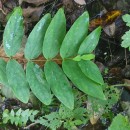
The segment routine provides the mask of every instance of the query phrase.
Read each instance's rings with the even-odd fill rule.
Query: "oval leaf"
[[[12,91],[11,87],[8,87],[3,85],[2,87],[1,85],[1,93],[4,97],[9,98],[16,98],[14,95],[13,91]]]
[[[83,60],[91,60],[95,58],[95,55],[93,54],[84,54],[86,55],[82,55],[81,58]]]
[[[78,55],[72,59],[75,61],[80,61],[81,60],[81,56],[79,55]]]
[[[32,59],[36,58],[41,54],[42,50],[43,42],[45,34],[46,31],[49,25],[51,20],[51,15],[49,14],[45,14],[47,15],[43,16],[43,18],[37,23],[32,31],[29,36],[26,44],[24,52],[25,54],[25,58],[28,59]]]
[[[124,116],[120,114],[116,115],[118,116],[115,116],[109,128],[107,129],[110,130],[130,130],[130,124],[129,120],[127,116]]]
[[[34,94],[40,101],[46,105],[49,105],[51,102],[52,95],[51,94],[50,87],[45,78],[44,79],[44,74],[42,70],[40,69],[38,65],[37,65],[32,62],[28,62],[27,65],[26,70],[26,74],[27,80],[29,84],[31,89]]]
[[[24,32],[23,25],[22,9],[20,7],[16,7],[14,12],[9,19],[9,21],[8,21],[4,31],[3,39],[3,43],[5,52],[7,55],[8,56],[14,56],[20,48]]]
[[[82,41],[83,41],[86,36],[88,31],[89,17],[88,12],[86,12],[82,14],[76,21],[72,26],[66,35],[64,39],[60,50],[60,54],[62,58],[66,58],[74,56],[76,56],[80,45]]]
[[[81,55],[88,53],[92,53],[92,52],[96,47],[98,43],[100,37],[101,31],[101,27],[96,28],[93,32],[92,32],[88,35],[82,43],[79,49],[78,54]]]
[[[45,75],[49,84],[50,84],[51,88],[51,89],[56,97],[67,107],[71,109],[73,109],[74,105],[74,98],[73,94],[72,89],[69,82],[67,78],[60,67],[54,62],[50,61],[48,63],[47,61],[44,68],[45,70]]]
[[[78,64],[83,73],[90,79],[102,85],[104,84],[104,82],[101,74],[99,68],[95,65],[97,64],[95,64],[91,61],[86,61],[80,60],[82,61],[78,62]]]
[[[78,63],[74,61],[70,60],[65,60],[64,62],[63,60],[62,66],[65,73],[69,78],[75,85],[78,88],[85,93],[91,96],[104,100],[106,99],[103,93],[102,87],[98,84],[97,84],[85,76],[78,65]]]
[[[66,21],[63,9],[59,9],[58,11],[52,20],[46,32],[43,44],[43,54],[46,59],[51,59],[55,57],[58,53],[60,49],[60,47],[66,32]]]
[[[6,74],[6,62],[2,59],[0,59],[0,83],[6,86],[10,86],[8,84],[8,82]]]
[[[28,84],[26,80],[26,77],[24,71],[22,67],[18,62],[14,60],[9,60],[11,61],[8,61],[6,68],[7,80],[8,78],[9,85],[12,89],[14,93],[14,94],[18,99],[24,103],[27,103],[29,99],[29,88]]]

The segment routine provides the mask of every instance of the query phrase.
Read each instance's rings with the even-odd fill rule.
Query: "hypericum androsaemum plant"
[[[6,86],[10,87],[17,98],[24,103],[28,103],[29,97],[30,89],[39,100],[46,105],[50,104],[52,99],[52,95],[55,95],[58,99],[61,102],[70,109],[74,109],[74,102],[73,89],[68,79],[69,78],[76,87],[83,92],[88,95],[102,100],[106,99],[103,93],[104,86],[104,82],[100,72],[97,66],[91,61],[94,57],[93,51],[98,43],[101,32],[101,27],[96,28],[95,30],[88,35],[89,17],[88,12],[84,12],[75,22],[66,34],[66,20],[63,9],[59,9],[52,19],[50,14],[44,15],[42,19],[38,22],[30,34],[27,40],[24,51],[25,60],[27,61],[26,68],[26,73],[20,64],[13,58],[19,50],[21,46],[22,40],[24,33],[22,10],[20,7],[17,7],[9,19],[6,26],[4,31],[3,42],[4,50],[9,60],[7,63],[2,59],[0,59],[0,82]],[[41,53],[45,58],[44,70],[38,65],[33,62]],[[56,59],[62,61],[62,69],[55,61],[55,56],[60,55],[61,59]]]

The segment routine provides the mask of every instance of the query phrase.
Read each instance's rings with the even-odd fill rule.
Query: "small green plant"
[[[2,118],[3,116],[3,123],[6,124],[9,122],[12,124],[15,124],[17,126],[26,126],[27,122],[27,121],[31,120],[29,121],[34,122],[34,118],[36,114],[37,116],[38,111],[36,110],[28,110],[30,109],[23,110],[20,108],[19,110],[15,112],[12,108],[11,112],[10,113],[8,109],[5,109],[3,113],[3,114]]]
[[[41,118],[35,121],[35,122],[50,128],[50,129],[55,130],[59,128],[63,125],[63,127],[67,129],[67,130],[71,130],[75,128],[77,128],[77,126],[85,124],[84,125],[87,123],[88,119],[86,113],[86,111],[87,113],[86,108],[80,107],[78,107],[73,110],[71,110],[66,107],[62,104],[61,104],[58,112],[51,112],[50,114],[40,117]]]
[[[80,95],[78,93],[80,92],[76,91],[75,94],[75,108],[72,110],[71,110],[64,105],[62,104],[61,103],[57,110],[53,112],[49,112],[48,114],[44,113],[44,115],[36,110],[32,110],[26,109],[28,110],[23,110],[19,109],[18,111],[11,110],[11,112],[10,113],[8,109],[4,110],[3,115],[3,123],[6,124],[10,122],[11,124],[15,124],[17,126],[24,127],[25,129],[29,127],[32,124],[41,124],[42,125],[53,130],[55,130],[61,127],[62,126],[67,129],[70,130],[71,130],[74,128],[76,128],[81,125],[86,124],[88,120],[87,113],[87,109],[84,107],[82,107],[82,102],[84,99],[84,97],[79,98]],[[36,116],[37,112],[39,115]],[[28,123],[32,123],[30,124]]]
[[[95,97],[87,97],[86,95],[82,95],[82,93],[76,90],[74,91],[75,101],[75,106],[73,110],[70,109],[65,106],[66,105],[60,104],[59,108],[58,106],[57,106],[55,111],[50,111],[46,113],[46,112],[41,113],[41,111],[38,112],[37,110],[32,110],[26,109],[28,110],[23,110],[19,109],[19,110],[15,112],[12,109],[10,113],[9,110],[5,110],[3,113],[3,123],[6,124],[10,122],[13,124],[24,127],[25,129],[29,128],[32,124],[39,124],[51,129],[51,130],[55,130],[62,127],[68,130],[77,129],[78,129],[78,125],[79,126],[85,125],[88,122],[89,118],[92,124],[95,121],[95,124],[97,120],[102,117],[103,114],[109,113],[109,112],[113,105],[114,104],[118,101],[119,97],[119,90],[116,88],[115,88],[108,86],[104,91],[105,97],[106,95],[107,100],[104,101],[104,100],[93,98]],[[86,102],[87,106],[83,106],[83,102]],[[39,115],[36,116],[37,112]],[[99,116],[98,117],[98,118],[95,117]],[[94,115],[96,114],[97,116]],[[92,121],[93,118],[93,122]]]
[[[63,125],[63,127],[69,130],[72,130],[74,128],[78,128],[76,127],[82,124],[87,124],[85,123],[89,120],[88,119],[86,116],[86,109],[81,107],[77,108],[73,110],[71,110],[67,108],[62,104],[61,103],[59,111],[55,112],[52,112],[49,114],[36,119],[34,117],[37,115],[38,111],[36,110],[32,110],[26,109],[28,110],[22,110],[20,109],[16,112],[15,113],[12,109],[10,113],[8,109],[4,110],[3,115],[3,123],[6,124],[10,122],[11,124],[15,124],[17,126],[28,128],[24,126],[26,126],[28,121],[29,121],[36,124],[40,124],[53,130],[55,130],[61,127],[62,123]]]
[[[96,28],[95,30],[88,35],[89,16],[88,12],[84,12],[75,22],[66,34],[66,21],[63,9],[59,9],[52,19],[50,14],[46,14],[36,25],[30,34],[27,40],[24,51],[25,61],[27,62],[26,67],[26,74],[23,68],[14,57],[19,50],[21,46],[22,40],[24,33],[22,10],[20,7],[16,7],[9,19],[4,31],[3,42],[4,50],[9,60],[7,63],[2,59],[0,59],[0,83],[11,88],[14,94],[18,99],[24,103],[28,103],[30,93],[30,89],[35,96],[43,103],[48,106],[51,102],[54,94],[60,102],[70,109],[74,109],[74,96],[73,89],[68,78],[69,78],[76,87],[83,92],[88,95],[102,100],[107,100],[103,92],[104,86],[104,82],[100,72],[97,66],[90,60],[95,57],[92,53],[98,43],[101,32],[101,27]],[[34,62],[39,55],[43,55],[45,57],[43,65],[44,65],[44,70]],[[62,69],[55,61],[57,60],[62,62]],[[60,55],[61,59],[55,59],[56,55]]]
[[[107,129],[110,130],[130,130],[130,124],[127,116],[124,116],[120,114],[118,114],[113,120],[109,128]]]

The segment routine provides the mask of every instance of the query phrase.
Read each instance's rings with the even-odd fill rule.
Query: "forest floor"
[[[121,47],[122,37],[124,33],[128,30],[125,24],[122,19],[122,15],[129,13],[130,5],[129,0],[0,0],[0,43],[2,46],[3,35],[4,29],[7,22],[8,18],[15,7],[20,6],[22,7],[23,11],[25,31],[24,39],[26,40],[29,34],[35,25],[44,14],[51,13],[53,17],[54,15],[60,7],[64,7],[67,23],[67,30],[69,30],[71,26],[75,21],[83,12],[88,11],[90,16],[90,20],[89,31],[93,31],[97,26],[102,26],[102,31],[99,43],[97,47],[94,52],[96,56],[95,61],[99,68],[103,76],[105,82],[106,82],[110,85],[121,84],[126,83],[130,84],[130,53],[128,50]],[[113,112],[116,114],[120,112],[124,112],[127,106],[127,111],[130,110],[130,86],[125,87],[121,87],[122,92],[120,100],[113,108]],[[20,103],[15,99],[5,97],[3,101],[3,96],[1,93],[1,103],[0,101],[1,114],[4,109],[11,109],[17,107],[29,108],[30,107]],[[105,130],[106,126],[104,126],[100,121],[94,126],[88,123],[87,125],[79,129],[83,130]],[[12,125],[8,125],[10,126],[6,129],[13,130],[19,129]],[[122,107],[122,103],[126,104],[125,108]],[[0,56],[4,52],[0,49]],[[38,130],[43,130],[46,128],[42,127]],[[126,114],[130,117],[130,112]],[[5,130],[5,128],[0,128],[0,130]],[[31,130],[38,128],[32,127]],[[107,19],[110,17],[111,20]],[[95,23],[93,22],[95,19]],[[18,128],[21,129],[23,128]]]

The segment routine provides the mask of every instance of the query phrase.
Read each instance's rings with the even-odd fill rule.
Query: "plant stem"
[[[0,9],[4,15],[7,15],[5,11],[1,8]]]
[[[40,62],[41,61],[46,62],[48,60],[46,59],[33,59],[29,61]],[[27,63],[28,60],[24,58],[13,57],[11,58],[17,60],[26,61]],[[2,56],[0,56],[0,58],[6,59],[10,59],[10,57]],[[62,59],[54,58],[56,59],[51,59],[54,61],[62,61]]]
[[[112,85],[110,86],[115,87],[126,86],[130,87],[130,84],[115,84],[117,85]]]
[[[23,128],[26,129],[31,129],[29,128],[35,125],[39,123],[34,122],[36,123],[33,123]]]
[[[29,60],[32,61],[48,61],[46,59],[44,60],[45,59],[41,60],[37,60],[33,59],[35,60]],[[51,59],[54,61],[62,61],[62,59]]]

